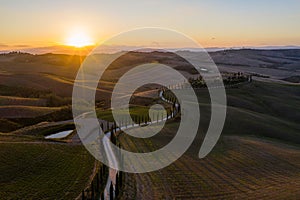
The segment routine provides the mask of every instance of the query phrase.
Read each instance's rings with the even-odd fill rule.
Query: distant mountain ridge
[[[23,48],[17,48],[5,49],[1,50],[0,48],[0,53],[8,53],[13,51],[30,53],[33,54],[44,54],[48,53],[61,54],[66,54],[75,55],[73,54],[81,55],[85,55],[92,51],[96,46],[89,46],[82,48],[79,49],[74,47],[61,45],[56,45],[58,46],[37,47],[29,48],[31,47]],[[166,48],[165,50],[173,52],[179,51],[202,52],[204,49],[208,52],[214,52],[226,50],[237,50],[246,49],[269,50],[277,50],[296,49],[300,49],[300,46],[294,45],[291,45],[287,46],[261,46],[257,47],[253,46],[237,47],[218,47],[196,48]],[[138,49],[148,49],[152,50],[150,48],[146,48],[142,46],[103,46],[100,51],[96,52],[97,53],[106,53],[111,54],[123,51],[130,51]],[[152,48],[153,49],[155,49],[155,47]]]

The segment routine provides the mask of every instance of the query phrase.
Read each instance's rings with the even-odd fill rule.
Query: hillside
[[[264,50],[244,49],[239,50],[228,50],[215,52],[211,52],[210,54],[217,65],[219,64],[222,65],[240,66],[255,67],[275,69],[299,72],[300,68],[300,49],[273,50]]]
[[[224,136],[218,143],[212,152],[204,159],[197,158],[200,142],[198,139],[187,153],[168,167],[154,172],[142,174],[127,174],[126,180],[129,184],[125,186],[125,190],[121,199],[135,198],[140,199],[240,199],[296,199],[300,194],[298,189],[300,185],[300,149],[295,147],[276,142],[253,137]],[[151,151],[160,140],[132,140],[123,135],[121,139],[125,148],[134,151]],[[172,135],[172,128],[163,132],[168,135]]]
[[[71,96],[72,92],[72,85],[81,62],[86,57],[58,54],[49,54],[37,55],[12,53],[10,54],[4,54],[0,55],[0,85],[19,86],[27,87],[42,90],[50,90],[61,96]],[[235,71],[256,73],[270,76],[275,79],[283,79],[292,76],[300,75],[300,50],[295,49],[285,50],[258,50],[243,49],[239,50],[228,50],[209,53],[221,71]],[[133,65],[156,61],[162,63],[169,65],[180,71],[184,74],[194,74],[195,72],[184,60],[171,53],[153,52],[155,53],[143,52],[133,52],[116,60],[110,67],[105,75],[106,81],[113,81],[110,79],[115,79],[121,75]],[[201,52],[187,52],[180,53],[192,58],[201,54]],[[95,56],[99,58],[110,56],[109,54],[99,54]],[[104,86],[104,92],[110,89]]]
[[[300,184],[300,104],[300,91],[299,86],[260,82],[254,81],[253,83],[241,85],[227,89],[227,98],[228,102],[226,122],[220,139],[210,154],[202,160],[198,158],[199,149],[207,129],[210,117],[210,110],[208,94],[205,88],[196,90],[200,103],[201,119],[198,133],[194,141],[188,150],[182,157],[166,168],[153,172],[141,174],[126,174],[126,185],[121,199],[133,198],[138,199],[267,199],[296,199],[300,194],[298,188]],[[135,152],[149,152],[162,148],[172,140],[176,133],[179,125],[179,118],[168,122],[161,132],[151,138],[143,139],[135,138],[121,133],[119,138],[124,149]]]
[[[125,183],[121,193],[121,199],[251,199],[296,199],[300,194],[298,190],[300,186],[300,124],[300,86],[296,84],[271,83],[254,80],[253,82],[244,82],[227,88],[227,117],[221,138],[211,153],[204,159],[198,159],[199,149],[210,120],[210,103],[209,94],[206,88],[199,88],[195,90],[198,97],[201,114],[200,126],[194,142],[185,154],[176,162],[165,168],[154,172],[142,174],[124,174]],[[47,54],[48,55],[12,54],[0,56],[0,124],[1,148],[0,161],[6,163],[1,170],[6,173],[2,177],[0,193],[4,199],[14,199],[25,198],[42,199],[46,197],[72,199],[78,196],[87,183],[95,160],[78,143],[72,144],[67,141],[45,141],[44,136],[66,130],[74,130],[74,125],[72,121],[71,100],[72,89],[80,58],[75,56]],[[298,50],[288,55],[284,52],[245,50],[234,50],[211,53],[222,71],[238,71],[263,74],[277,80],[300,72],[296,65]],[[111,110],[106,110],[104,103],[110,99],[110,94],[118,77],[135,65],[133,60],[138,59],[138,64],[153,61],[169,64],[186,75],[193,75],[190,66],[181,60],[172,60],[174,54],[167,54],[168,58],[162,61],[161,53],[156,52],[149,57],[144,53],[129,53],[130,59],[121,58],[115,61],[105,75],[105,79],[101,80],[98,94],[104,101],[97,101],[97,113],[100,118],[112,121]],[[153,151],[166,145],[175,135],[179,124],[179,117],[169,121],[161,132],[150,139],[138,139],[121,134],[119,138],[124,149],[136,152],[144,152]],[[149,105],[160,101],[157,95],[157,85],[147,85],[144,89],[139,88],[131,102],[131,114],[138,116],[147,114]],[[274,67],[281,55],[295,63],[281,68]],[[240,55],[247,59],[247,64],[235,58]],[[187,52],[192,57],[198,54]],[[265,65],[257,64],[261,62]]]
[[[74,146],[58,144],[32,143],[26,144],[24,141],[19,143],[12,143],[0,141],[0,162],[2,163],[0,166],[1,173],[0,180],[0,193],[1,199],[75,199],[87,185],[89,180],[89,175],[92,174],[95,160],[82,146]]]

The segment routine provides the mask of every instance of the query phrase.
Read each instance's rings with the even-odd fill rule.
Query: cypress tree
[[[111,181],[110,190],[110,200],[113,200],[113,185]]]
[[[119,182],[120,188],[122,188],[122,184],[123,180],[122,181],[123,172],[121,171],[119,171]]]
[[[99,183],[100,183],[104,182],[102,181],[103,177],[103,172],[101,167],[100,173],[100,177],[99,180],[100,178]]]
[[[114,132],[114,130],[112,127],[111,132],[111,142],[114,144],[116,144],[116,140]]]
[[[99,173],[97,173],[96,178],[96,191],[98,194],[99,190],[99,181],[100,183]]]
[[[101,194],[101,200],[104,200],[104,190]]]
[[[91,186],[91,199],[94,200],[94,181],[92,181]]]
[[[83,189],[82,192],[82,200],[85,200],[85,194]]]
[[[119,194],[119,177],[117,172],[116,176],[116,180],[115,189],[115,197],[117,198]]]
[[[102,122],[100,126],[102,130],[103,131],[104,131],[103,122]]]
[[[105,176],[105,172],[106,174],[105,169],[106,165],[103,164],[102,170],[103,174],[102,172],[103,176],[104,178]]]

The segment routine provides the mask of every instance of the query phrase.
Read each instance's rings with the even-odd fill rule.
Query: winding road
[[[118,166],[118,164],[119,164],[113,151],[111,145],[112,144],[110,140],[111,134],[110,130],[109,132],[106,133],[102,140],[104,145],[105,152],[107,156],[108,160],[110,166]],[[108,177],[105,189],[105,198],[106,200],[110,198],[109,196],[110,186],[112,182],[114,190],[115,193],[116,176],[118,172],[116,169],[110,168],[109,169],[109,177]],[[153,124],[170,119],[175,116],[176,112],[175,110],[171,115],[162,119],[163,120],[158,120],[158,119],[149,123]],[[139,125],[140,124],[132,124],[134,125],[129,125],[117,128],[117,131],[129,129],[130,128],[139,127]],[[159,97],[164,101],[168,103],[173,103],[163,97],[163,91],[160,91],[159,93]],[[148,123],[141,123],[140,125],[145,125]],[[175,105],[178,109],[178,104],[176,104]]]

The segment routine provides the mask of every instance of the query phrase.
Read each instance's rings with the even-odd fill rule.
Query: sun
[[[65,44],[69,46],[77,47],[78,48],[82,48],[82,47],[94,45],[94,44],[91,38],[85,32],[81,31],[74,31],[66,40]]]

